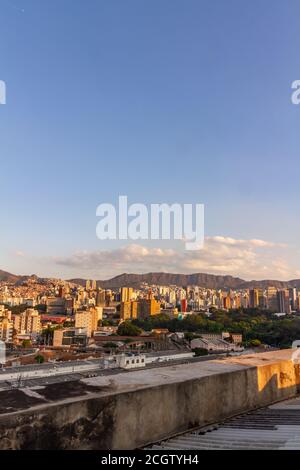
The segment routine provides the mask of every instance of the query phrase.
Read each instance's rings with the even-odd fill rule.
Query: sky
[[[184,273],[203,272],[234,275],[247,279],[290,279],[300,277],[299,215],[300,177],[299,133],[300,123],[300,107],[291,103],[291,83],[300,78],[300,5],[298,0],[142,0],[0,0],[0,80],[6,81],[7,103],[0,106],[0,156],[1,180],[0,268],[16,274],[34,274],[64,278],[77,277],[106,279],[123,272],[167,271]],[[99,240],[96,236],[96,208],[102,202],[117,204],[119,195],[127,195],[130,203],[203,203],[205,207],[205,244],[202,250],[187,252],[182,242],[164,241]]]

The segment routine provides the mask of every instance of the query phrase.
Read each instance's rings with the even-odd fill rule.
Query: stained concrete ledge
[[[220,421],[231,416],[295,396],[298,392],[299,381],[299,366],[294,364],[291,358],[293,349],[233,358],[122,373],[116,375],[96,377],[75,382],[62,383],[16,390],[0,390],[0,449],[130,449],[137,448],[198,426],[203,426]]]

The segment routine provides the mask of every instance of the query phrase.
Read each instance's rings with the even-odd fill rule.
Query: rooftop
[[[58,369],[63,369],[72,367],[76,368],[77,367],[90,365],[95,367],[99,366],[103,364],[103,359],[89,359],[87,360],[79,360],[60,362],[56,362],[40,364],[25,365],[21,366],[7,367],[0,369],[0,383],[1,381],[1,376],[5,376],[8,373],[18,373],[21,375],[26,372],[35,371],[46,371]]]
[[[77,369],[75,374],[62,372],[59,377],[41,377],[24,381],[8,388],[4,380],[0,384],[0,433],[5,437],[0,440],[0,449],[92,449],[96,450],[144,448],[156,442],[174,449],[184,445],[191,449],[192,441],[196,441],[194,445],[213,446],[221,439],[221,448],[240,439],[239,445],[253,446],[255,432],[259,444],[271,445],[267,433],[275,446],[296,445],[292,438],[299,435],[300,416],[296,407],[300,406],[300,399],[292,404],[288,410],[271,408],[271,404],[290,399],[298,395],[300,382],[299,365],[292,361],[293,350],[285,350],[198,362],[187,361],[164,366],[128,371],[99,369],[87,374]],[[199,444],[200,435],[209,440],[215,432],[220,434],[212,441]],[[243,442],[240,436],[244,429],[248,433]],[[182,439],[181,443],[175,439]]]
[[[103,396],[163,385],[181,383],[206,377],[249,368],[256,365],[271,364],[290,358],[291,354],[290,350],[259,354],[211,360],[207,357],[191,359],[182,364],[174,364],[150,367],[132,371],[98,369],[94,378],[74,369],[73,373],[62,373],[58,376],[33,378],[23,381],[23,386],[14,387],[16,394],[16,406],[18,410],[31,408],[37,405],[54,403],[63,400],[86,399],[87,395],[94,396]],[[48,364],[27,366],[5,369],[12,371],[31,371],[40,368],[46,369],[56,367],[63,369],[72,365],[84,366],[88,364],[100,365],[104,360],[91,360],[89,361],[72,361],[65,363]],[[0,413],[10,413],[16,410],[10,405],[6,407],[5,403],[10,403],[13,390],[8,382],[0,382]],[[67,382],[72,384],[69,389],[66,385]]]
[[[149,448],[153,450],[253,450],[300,450],[300,397],[287,400],[268,407],[238,416],[216,425],[198,429],[160,443]]]

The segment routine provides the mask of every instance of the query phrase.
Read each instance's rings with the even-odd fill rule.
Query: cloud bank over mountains
[[[56,266],[78,275],[87,275],[105,278],[125,272],[134,272],[141,273],[153,271],[157,272],[162,271],[166,272],[181,273],[207,272],[213,274],[225,274],[241,277],[245,279],[260,279],[267,278],[286,279],[295,277],[300,275],[298,270],[291,268],[287,260],[287,245],[259,239],[244,240],[221,236],[206,237],[203,250],[196,251],[189,251],[164,248],[148,247],[138,244],[131,244],[111,250],[84,251],[78,251],[68,256],[62,257],[53,257],[52,261]]]

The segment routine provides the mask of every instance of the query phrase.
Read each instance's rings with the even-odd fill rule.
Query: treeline
[[[39,313],[46,313],[46,305],[42,304],[37,305],[34,307],[30,307],[26,304],[23,304],[14,306],[10,306],[7,304],[5,304],[4,307],[11,311],[13,315],[19,314],[24,312],[26,309],[33,308],[39,311]]]
[[[137,319],[132,321],[134,324],[145,331],[149,331],[155,328],[167,328],[170,332],[219,333],[223,331],[227,331],[231,333],[242,333],[244,342],[248,343],[252,340],[257,339],[266,344],[277,347],[290,347],[293,341],[300,338],[300,317],[288,317],[279,319],[274,316],[271,311],[256,309],[242,309],[227,311],[213,309],[209,318],[203,313],[191,315],[181,320],[175,318],[171,319],[166,315],[157,315],[143,320]]]

